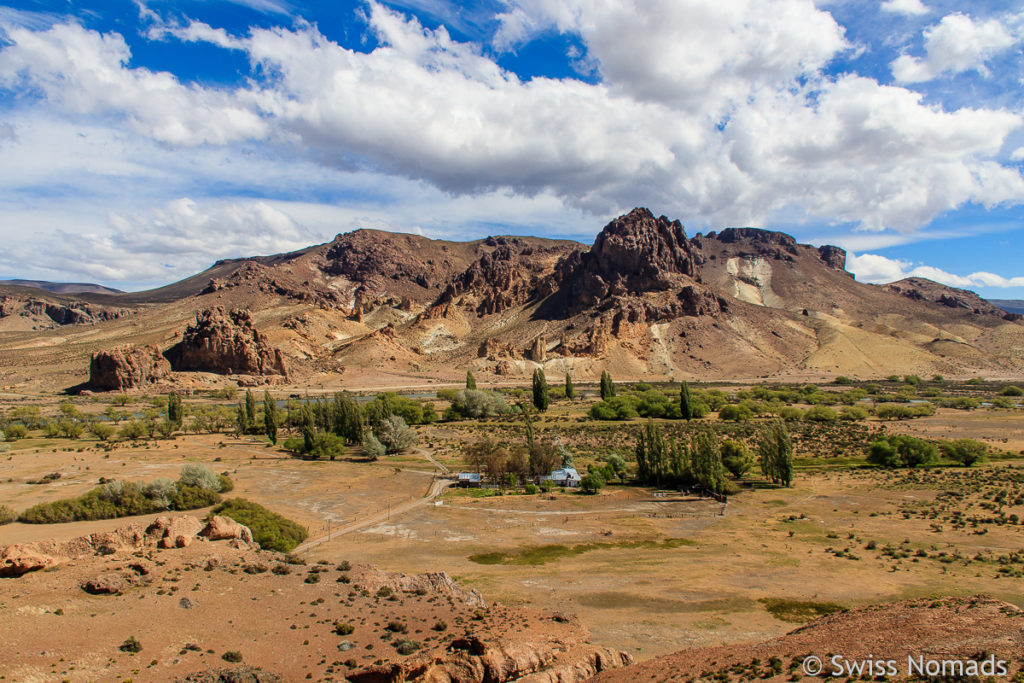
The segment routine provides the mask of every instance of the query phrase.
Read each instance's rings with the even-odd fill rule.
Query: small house
[[[460,488],[479,488],[481,485],[481,475],[478,473],[469,473],[466,472],[458,474],[458,479],[457,483]]]
[[[571,467],[556,470],[547,476],[541,477],[541,481],[550,480],[556,485],[563,487],[579,487],[581,478],[576,469]]]

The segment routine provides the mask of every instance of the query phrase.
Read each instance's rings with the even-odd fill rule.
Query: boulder
[[[210,521],[198,534],[212,541],[237,539],[249,544],[253,544],[253,538],[251,530],[247,527],[227,517],[219,516],[214,516]]]
[[[91,357],[89,385],[94,389],[120,391],[149,386],[169,375],[171,371],[170,363],[163,357],[154,345],[136,346],[130,344],[107,351],[99,351]]]
[[[205,371],[219,374],[268,375],[278,375],[287,377],[288,373],[284,357],[280,350],[271,346],[263,335],[255,328],[251,314],[247,311],[236,309],[229,312],[220,306],[200,312],[193,323],[186,327],[180,342],[167,351],[173,369],[188,371]]]
[[[203,523],[194,516],[185,515],[173,516],[175,517],[162,516],[153,521],[146,530],[147,535],[156,536],[158,540],[158,548],[180,548],[188,546],[203,528]]]
[[[87,580],[80,585],[85,592],[95,595],[112,595],[122,593],[133,584],[124,574],[117,572],[108,572]]]
[[[4,549],[0,554],[0,577],[17,577],[29,572],[45,569],[57,563],[56,558],[39,552],[27,544],[14,544]]]

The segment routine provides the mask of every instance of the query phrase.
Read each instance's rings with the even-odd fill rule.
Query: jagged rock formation
[[[555,288],[555,278],[550,266],[551,260],[560,256],[564,249],[556,246],[546,247],[535,246],[518,238],[492,237],[484,241],[484,245],[494,247],[492,251],[484,253],[476,260],[447,287],[434,306],[442,306],[458,300],[481,316],[496,314],[551,295]]]
[[[130,344],[107,351],[96,352],[91,358],[89,384],[93,389],[104,390],[125,391],[130,389],[143,388],[161,380],[170,374],[172,367],[155,346],[144,346],[138,347]]]
[[[170,349],[166,354],[175,370],[196,370],[224,374],[273,375],[288,376],[288,371],[284,357],[280,350],[270,346],[262,334],[255,328],[251,314],[247,311],[235,309],[228,312],[220,306],[200,312],[193,323],[184,330],[181,342]]]

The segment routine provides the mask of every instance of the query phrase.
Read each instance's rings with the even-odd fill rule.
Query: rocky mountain
[[[154,344],[166,353],[176,371],[203,370],[284,377],[284,364],[308,377],[372,377],[380,375],[455,377],[469,368],[484,375],[526,376],[537,366],[586,380],[611,367],[619,377],[678,378],[881,376],[897,373],[1016,375],[1024,374],[1024,323],[972,293],[916,278],[881,287],[857,282],[845,269],[846,252],[836,247],[802,245],[784,233],[739,227],[688,236],[681,222],[638,208],[606,224],[590,247],[575,242],[528,237],[495,237],[469,242],[433,240],[415,235],[359,230],[297,252],[217,262],[210,270],[156,291],[116,295],[80,295],[86,304],[104,309],[132,306],[132,322],[113,320],[99,323],[109,333],[103,338],[63,331],[63,358],[85,357],[119,343]],[[41,368],[52,360],[41,331],[30,353],[20,340],[22,363],[29,356]],[[247,320],[228,320],[233,313],[196,321],[196,314],[217,308],[246,310]],[[0,336],[0,378],[12,357]],[[221,323],[248,330],[245,343]],[[186,335],[195,350],[171,349]],[[196,360],[217,346],[216,360]]]

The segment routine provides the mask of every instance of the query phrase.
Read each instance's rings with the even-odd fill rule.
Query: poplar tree
[[[173,391],[168,395],[167,412],[167,421],[176,428],[180,429],[183,422],[183,409],[181,397],[177,392]]]
[[[546,411],[549,405],[549,397],[548,388],[543,370],[537,367],[533,374],[533,405],[540,411]]]
[[[790,486],[793,478],[793,445],[782,419],[776,419],[764,428],[759,435],[758,450],[762,472],[764,476],[774,483]]]
[[[575,390],[573,382],[571,377],[569,373],[566,373],[565,380],[565,394],[568,399],[574,399],[575,395]]]
[[[264,420],[265,432],[272,444],[276,444],[277,438],[278,423],[276,405],[269,392],[265,389],[263,400]]]
[[[256,424],[256,400],[251,390],[252,389],[247,389],[245,397],[245,411],[247,428],[250,429]]]
[[[600,383],[600,391],[601,399],[605,400],[616,395],[616,391],[611,376],[608,371],[603,371]]]
[[[680,394],[679,399],[681,418],[687,420],[691,420],[693,417],[693,411],[690,392],[687,382],[683,381],[680,388]]]
[[[471,370],[467,370],[465,389],[470,390],[476,390],[477,386],[475,378]]]

